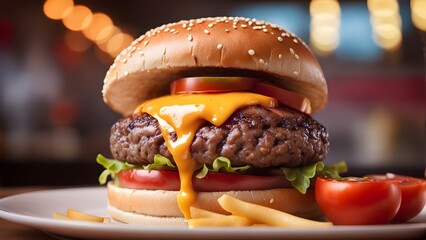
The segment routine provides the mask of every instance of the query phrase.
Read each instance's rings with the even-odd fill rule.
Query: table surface
[[[0,239],[11,240],[29,239],[34,240],[50,240],[54,238],[36,229],[10,222],[0,218]],[[35,191],[46,189],[49,189],[45,187],[18,187],[8,188],[0,187],[0,198],[20,193]]]

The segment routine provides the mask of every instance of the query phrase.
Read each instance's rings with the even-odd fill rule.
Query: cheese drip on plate
[[[174,159],[178,169],[181,182],[180,190],[177,199],[178,204],[186,220],[190,218],[190,208],[196,200],[197,195],[192,185],[192,178],[193,174],[196,169],[196,162],[191,158],[190,147],[193,139],[198,129],[207,121],[217,126],[221,125],[238,109],[245,106],[254,105],[262,105],[266,107],[274,107],[278,105],[276,99],[266,96],[258,94],[245,92],[230,92],[232,93],[209,94],[170,95],[146,101],[135,109],[134,114],[147,113],[158,120],[162,135],[165,140],[167,147]],[[175,132],[178,140],[174,141],[171,138],[171,132]]]

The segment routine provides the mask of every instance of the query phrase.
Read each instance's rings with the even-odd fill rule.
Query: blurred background
[[[109,156],[109,128],[120,116],[106,107],[102,100],[101,91],[104,76],[115,56],[134,39],[151,29],[166,23],[193,18],[212,16],[240,16],[269,21],[293,32],[304,40],[315,52],[323,68],[329,87],[329,104],[324,110],[314,115],[330,131],[331,147],[326,162],[332,163],[345,160],[349,167],[349,175],[359,176],[369,173],[382,173],[391,172],[415,176],[425,177],[425,78],[426,0],[396,1],[392,0],[346,1],[324,0],[302,1],[252,1],[246,0],[224,1],[219,0],[207,1],[167,1],[163,0],[151,1],[124,0],[120,1],[82,0],[12,1],[0,0],[0,186],[35,185],[76,185],[97,184],[97,177],[103,169],[94,162],[98,153]]]

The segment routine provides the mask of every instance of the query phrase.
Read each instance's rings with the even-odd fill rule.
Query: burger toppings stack
[[[317,60],[305,43],[295,35],[275,25],[254,19],[231,17],[218,17],[188,20],[167,24],[149,31],[140,37],[118,55],[105,77],[103,91],[104,101],[109,107],[124,116],[111,129],[110,143],[112,155],[111,160],[99,155],[97,161],[106,168],[98,180],[105,184],[109,175],[115,180],[108,183],[108,198],[110,215],[116,220],[131,223],[151,223],[166,222],[185,223],[191,219],[191,208],[200,209],[219,214],[227,213],[218,203],[218,199],[225,195],[243,201],[296,215],[300,217],[314,219],[321,217],[321,213],[316,203],[311,183],[317,175],[332,175],[341,170],[339,166],[327,167],[322,163],[328,152],[329,141],[326,129],[310,116],[326,105],[328,96],[326,82]]]

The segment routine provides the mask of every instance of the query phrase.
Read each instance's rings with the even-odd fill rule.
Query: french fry
[[[227,215],[217,213],[191,206],[190,209],[191,218],[193,219],[202,218],[214,218],[223,217]]]
[[[56,219],[69,220],[71,220],[69,217],[63,214],[57,212],[53,212],[52,217]]]
[[[249,226],[253,223],[250,220],[244,217],[232,215],[224,215],[221,217],[216,217],[208,218],[210,217],[203,218],[189,219],[188,222],[188,226],[192,228],[195,227],[219,227],[217,226],[226,227],[238,227]]]
[[[255,204],[245,202],[237,199],[225,194],[217,200],[222,208],[227,211],[232,213],[234,215],[244,217],[249,219],[257,223],[263,223],[270,226],[286,227],[297,228],[324,228],[332,226],[332,222],[322,222],[314,221],[302,218],[283,212],[270,208]]]
[[[91,215],[81,212],[72,209],[68,209],[67,211],[67,215],[70,219],[75,220],[87,221],[94,222],[98,222],[103,223],[105,219],[102,217]]]

